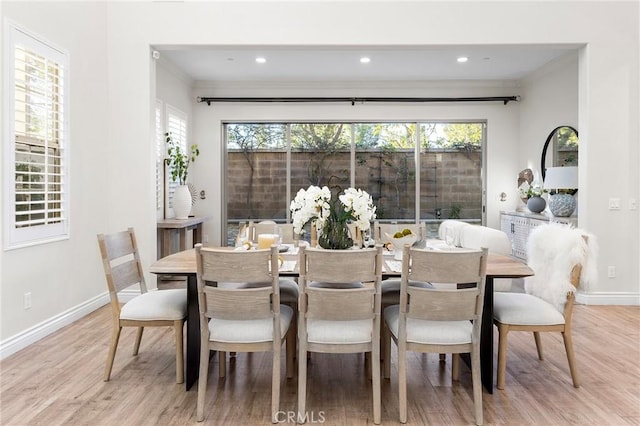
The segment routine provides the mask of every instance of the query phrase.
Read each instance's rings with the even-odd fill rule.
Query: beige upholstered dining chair
[[[511,243],[506,233],[501,230],[479,225],[469,225],[460,228],[459,241],[461,247],[477,249],[484,247],[488,249],[489,253],[493,253],[507,256],[511,255]],[[514,285],[514,280],[509,278],[494,279],[494,291],[518,291],[522,292],[522,284]],[[518,284],[523,280],[518,279]]]
[[[533,333],[539,359],[544,360],[540,332],[561,332],[563,339],[573,384],[576,388],[580,386],[575,359],[571,334],[572,314],[576,289],[584,279],[583,272],[586,264],[593,261],[588,258],[594,256],[595,240],[592,236],[587,236],[584,231],[561,224],[552,223],[538,226],[529,235],[527,246],[528,264],[536,274],[525,279],[525,293],[494,293],[494,324],[498,327],[499,336],[497,388],[504,390],[506,379],[507,343],[508,333],[512,331],[527,331]]]
[[[473,392],[476,424],[483,424],[482,401],[482,387],[480,375],[480,338],[487,258],[487,250],[441,251],[405,247],[403,258],[400,304],[387,307],[384,311],[385,326],[383,336],[384,377],[389,377],[390,367],[390,341],[392,337],[398,348],[399,419],[401,423],[407,423],[407,351],[455,354],[451,374],[456,381],[459,376],[459,353],[471,353],[471,359]],[[475,283],[474,287],[444,289],[415,287],[409,285],[409,280],[432,282]]]
[[[453,219],[448,219],[443,221],[440,225],[438,229],[438,238],[443,241],[446,241],[447,234],[451,235],[452,241],[453,246],[461,246],[460,241],[460,236],[462,229],[471,225],[467,222]]]
[[[301,247],[299,254],[299,282],[300,288],[298,338],[298,422],[303,423],[306,418],[307,376],[307,352],[336,353],[353,353],[370,352],[373,395],[373,417],[375,425],[381,422],[380,353],[380,290],[382,271],[382,252],[381,247],[357,250],[327,250]],[[364,283],[359,287],[344,287],[339,284],[357,282]],[[313,281],[325,283],[322,287],[315,287],[307,284]],[[330,287],[330,283],[337,283],[339,287]]]
[[[176,381],[181,384],[184,380],[183,335],[183,326],[187,313],[187,298],[186,289],[173,289],[153,291],[148,291],[146,285],[133,227],[129,230],[106,235],[101,233],[97,236],[110,297],[113,314],[113,330],[104,377],[104,381],[109,381],[121,331],[123,327],[138,327],[133,353],[134,357],[138,354],[144,327],[159,326],[174,327],[175,339],[176,363]],[[138,285],[141,293],[125,304],[121,304],[118,293],[124,289],[134,285]]]
[[[198,300],[200,313],[201,345],[197,405],[196,413],[198,421],[203,421],[209,362],[209,351],[214,350],[219,351],[219,375],[223,378],[226,374],[226,352],[272,352],[272,376],[271,421],[275,423],[279,409],[281,373],[281,348],[283,341],[296,339],[291,327],[294,314],[292,307],[280,304],[278,251],[275,245],[269,249],[246,251],[235,251],[224,248],[206,248],[199,244],[196,247]],[[232,283],[270,283],[266,286],[244,287],[234,287]],[[293,375],[293,357],[287,357],[287,374]]]

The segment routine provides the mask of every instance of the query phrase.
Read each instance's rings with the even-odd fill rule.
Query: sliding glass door
[[[293,123],[226,123],[224,128],[226,152],[225,189],[227,228],[227,243],[232,245],[240,225],[249,221],[273,220],[280,223],[290,222],[289,204],[298,190],[313,185],[345,189],[351,186],[364,189],[371,194],[377,207],[377,219],[383,222],[411,223],[424,222],[434,230],[443,219],[453,218],[482,223],[482,192],[484,187],[482,175],[485,122],[367,122],[349,123],[297,122]]]

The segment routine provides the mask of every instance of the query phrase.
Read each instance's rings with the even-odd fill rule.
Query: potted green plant
[[[195,144],[190,146],[188,152],[184,152],[182,146],[172,138],[171,131],[165,134],[165,139],[168,146],[167,151],[167,157],[165,161],[169,169],[171,176],[171,180],[180,184],[176,188],[172,200],[172,205],[176,219],[187,219],[191,210],[193,199],[191,191],[187,183],[189,165],[194,161],[199,154],[199,147]]]

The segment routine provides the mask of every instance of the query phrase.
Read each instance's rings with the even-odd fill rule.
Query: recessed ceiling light
[[[468,57],[458,57],[456,62],[463,63],[468,61]]]
[[[360,62],[364,64],[369,63],[370,63],[371,59],[368,57],[361,57],[360,60]]]
[[[266,58],[262,57],[256,57],[255,62],[256,60],[256,62],[261,64],[266,63]]]

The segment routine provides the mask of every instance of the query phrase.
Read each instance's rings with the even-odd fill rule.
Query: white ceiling
[[[164,60],[169,60],[195,81],[398,81],[441,80],[519,80],[555,59],[576,51],[579,45],[466,45],[462,46],[413,46],[399,47],[377,46],[361,47],[275,46],[227,47],[155,46]],[[368,56],[372,61],[367,64],[360,64],[360,56]],[[455,60],[460,56],[469,57],[468,62],[460,64]],[[259,56],[266,58],[267,63],[257,64],[254,59]]]

